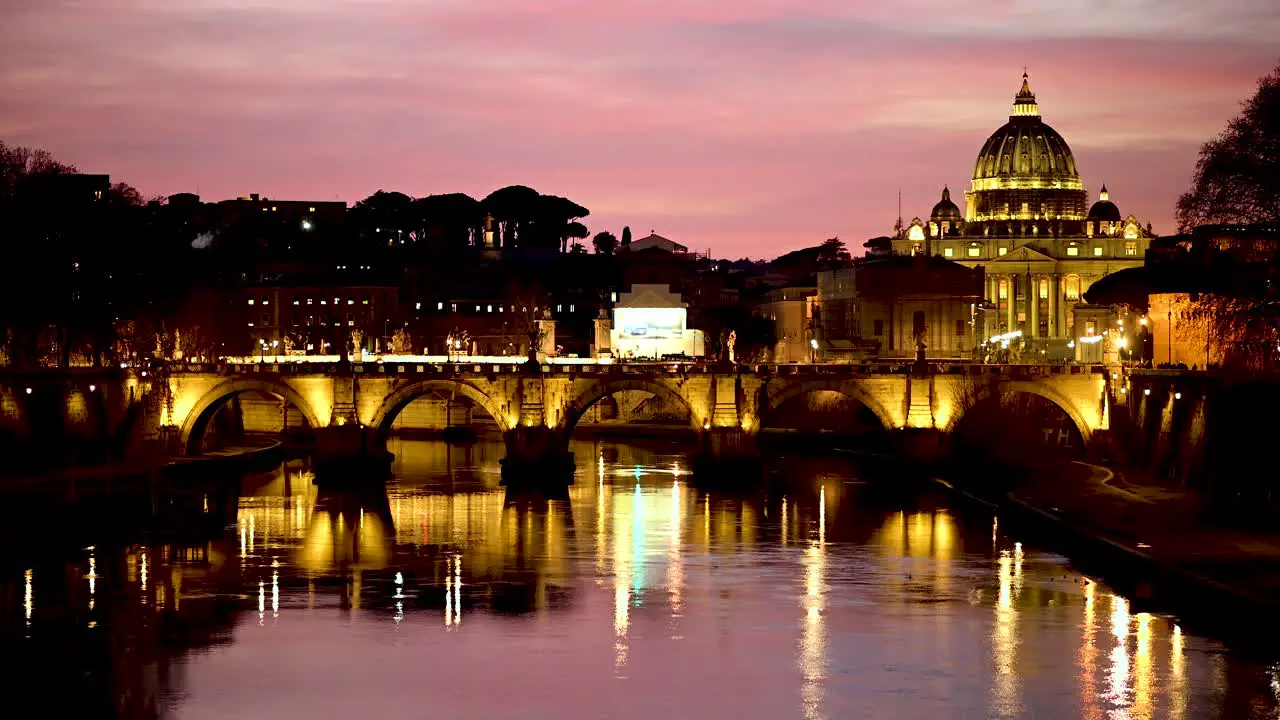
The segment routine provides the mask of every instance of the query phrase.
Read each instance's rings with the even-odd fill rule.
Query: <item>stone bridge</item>
[[[689,411],[690,428],[714,455],[751,447],[758,429],[788,400],[824,390],[844,395],[867,407],[888,431],[930,431],[934,436],[949,433],[967,409],[986,397],[1020,392],[1039,396],[1059,407],[1074,424],[1087,449],[1099,432],[1108,430],[1108,407],[1114,400],[1112,374],[1100,366],[1051,366],[931,365],[926,372],[913,371],[911,365],[754,365],[722,366],[683,364],[547,365],[531,369],[519,364],[471,364],[356,363],[347,365],[298,363],[257,363],[240,365],[175,367],[168,378],[173,399],[168,424],[174,426],[186,452],[194,452],[212,415],[222,403],[242,391],[263,391],[287,400],[313,429],[358,428],[376,443],[384,440],[399,412],[416,399],[433,392],[465,397],[492,417],[506,438],[509,460],[532,461],[545,455],[566,451],[575,426],[592,404],[619,391],[637,390],[661,396]]]
[[[1119,374],[1100,366],[1018,366],[933,364],[924,369],[902,364],[830,365],[587,364],[526,366],[521,364],[431,363],[265,363],[169,366],[168,371],[112,370],[96,374],[40,375],[0,374],[0,430],[16,428],[19,436],[34,399],[59,402],[82,415],[90,383],[96,393],[121,399],[111,417],[123,417],[119,409],[141,393],[168,398],[154,405],[152,424],[179,443],[182,453],[197,453],[207,426],[219,407],[238,394],[256,390],[286,400],[316,433],[318,452],[351,444],[322,442],[322,438],[359,435],[359,450],[382,447],[398,412],[428,392],[465,397],[492,417],[505,437],[510,464],[537,464],[549,457],[566,454],[575,425],[595,402],[622,390],[638,390],[660,396],[688,410],[690,425],[706,455],[717,457],[750,454],[758,430],[789,400],[820,391],[836,392],[866,406],[885,429],[902,437],[925,437],[934,446],[954,428],[967,410],[984,399],[1017,392],[1039,396],[1060,408],[1075,426],[1087,449],[1109,427],[1109,406],[1124,401]],[[104,420],[90,421],[76,415],[81,424],[101,427]]]

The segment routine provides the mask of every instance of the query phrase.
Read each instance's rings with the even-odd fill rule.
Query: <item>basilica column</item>
[[[1028,317],[1029,323],[1029,331],[1028,336],[1034,338],[1039,338],[1039,295],[1040,275],[1028,275],[1029,293],[1028,292],[1029,309]]]
[[[1008,324],[1007,331],[1012,333],[1017,327],[1017,312],[1016,308],[1017,286],[1017,274],[1010,274],[1005,277],[1008,286],[1007,303],[1007,308]]]
[[[1049,292],[1049,320],[1048,335],[1052,338],[1057,338],[1061,336],[1061,324],[1058,316],[1060,304],[1059,297],[1061,290],[1061,283],[1060,276],[1056,273],[1049,276],[1050,287]]]

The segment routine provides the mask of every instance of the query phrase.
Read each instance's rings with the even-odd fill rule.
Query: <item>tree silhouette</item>
[[[632,241],[632,233],[629,226],[624,226],[621,239],[621,246],[625,248],[629,247]]]
[[[618,247],[618,238],[606,230],[595,235],[592,241],[594,249],[597,254],[608,255],[612,255]]]
[[[1243,109],[1218,136],[1202,146],[1194,174],[1192,187],[1178,199],[1176,216],[1180,230],[1187,232],[1201,224],[1254,223],[1280,220],[1280,64],[1270,73],[1259,80],[1257,93],[1243,105]]]
[[[498,189],[486,196],[481,202],[482,209],[492,216],[498,225],[499,244],[503,247],[514,247],[522,244],[527,238],[521,236],[530,230],[541,195],[534,189],[519,184]]]

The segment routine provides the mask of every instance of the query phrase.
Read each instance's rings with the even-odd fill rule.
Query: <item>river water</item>
[[[564,499],[508,498],[498,484],[501,443],[484,441],[465,447],[424,440],[396,440],[395,478],[383,489],[355,494],[318,490],[301,462],[244,478],[231,500],[201,498],[195,519],[161,533],[128,538],[128,532],[70,548],[55,542],[11,544],[0,564],[0,611],[8,708],[19,698],[40,717],[313,718],[384,717],[415,718],[1134,718],[1277,717],[1277,668],[1180,629],[1177,619],[1137,612],[1129,600],[1075,571],[1065,558],[1020,544],[990,513],[955,506],[944,493],[904,489],[891,472],[862,470],[852,457],[774,456],[775,482],[748,496],[690,488],[686,448],[667,442],[577,442],[577,481]]]

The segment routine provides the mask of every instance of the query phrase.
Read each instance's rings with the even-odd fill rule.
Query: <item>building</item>
[[[916,218],[901,227],[891,242],[894,253],[939,255],[969,267],[985,267],[986,282],[982,297],[999,312],[999,333],[1020,334],[1025,348],[1055,358],[1069,358],[1077,335],[1072,308],[1095,281],[1117,270],[1141,266],[1153,234],[1132,215],[1123,216],[1104,185],[1092,206],[1067,141],[1043,120],[1026,74],[1014,99],[1009,120],[986,140],[978,155],[963,210],[955,204],[947,187],[926,221]]]
[[[861,259],[853,268],[819,272],[818,277],[818,359],[852,361],[872,357],[909,359],[915,357],[919,343],[924,342],[926,356],[935,359],[971,359],[977,357],[977,349],[981,341],[983,292],[986,285],[983,268],[969,268],[945,258],[922,254],[916,255],[893,255]]]
[[[639,239],[632,242],[628,247],[631,252],[635,252],[655,248],[666,252],[683,254],[689,252],[687,247],[652,232],[647,236]]]
[[[817,289],[813,287],[787,287],[768,292],[758,307],[758,312],[773,323],[775,342],[771,352],[773,363],[806,363],[816,360],[817,341],[816,336],[815,313]]]
[[[704,355],[704,337],[703,332],[687,328],[687,308],[678,293],[672,293],[666,285],[633,285],[630,292],[621,293],[614,307],[610,347],[615,357],[641,359],[659,359],[674,355],[697,357]]]

